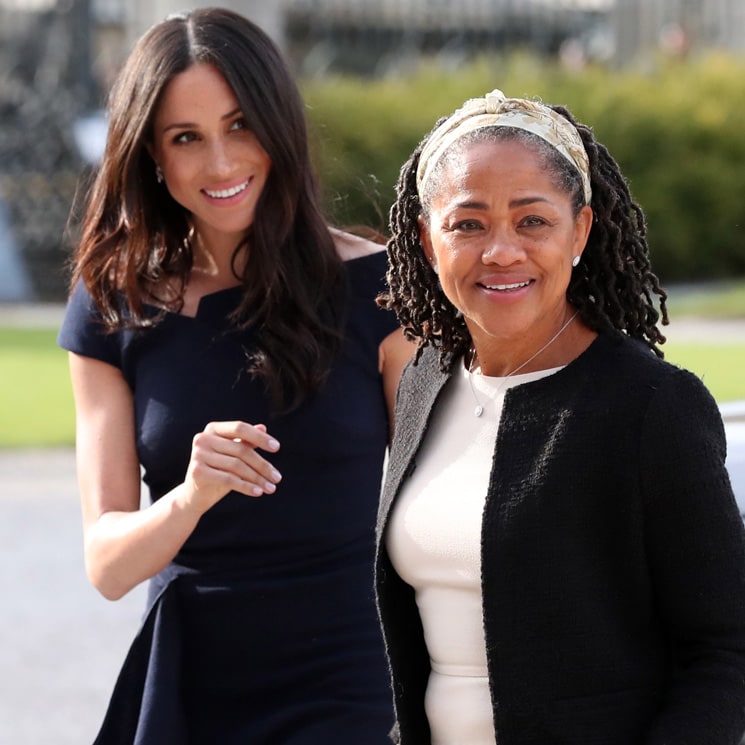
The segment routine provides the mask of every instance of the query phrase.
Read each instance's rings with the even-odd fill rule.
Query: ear
[[[579,212],[575,221],[575,233],[573,245],[573,256],[581,256],[585,248],[591,230],[593,219],[593,213],[592,209],[589,205],[585,205]]]
[[[162,153],[160,149],[157,144],[153,142],[151,138],[147,138],[144,143],[144,146],[146,150],[156,166],[159,165],[162,159]]]
[[[425,257],[432,267],[435,272],[437,272],[437,265],[434,257],[434,253],[429,228],[424,218],[420,215],[418,219],[419,234],[420,240]]]

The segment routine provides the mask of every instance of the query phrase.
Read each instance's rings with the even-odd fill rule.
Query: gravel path
[[[123,657],[137,628],[145,602],[144,587],[138,588],[116,604],[104,600],[88,583],[83,567],[81,526],[72,449],[53,450],[0,451],[0,543],[3,559],[0,563],[0,595],[3,599],[0,628],[0,745],[89,745],[94,739]]]

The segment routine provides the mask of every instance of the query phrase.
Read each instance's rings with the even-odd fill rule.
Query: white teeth
[[[213,191],[205,189],[205,193],[212,198],[217,198],[222,199],[231,197],[243,191],[247,186],[249,182],[247,179],[245,182],[229,189],[217,191]]]
[[[489,285],[484,285],[488,288],[486,289],[503,291],[525,287],[529,285],[529,280],[524,282],[511,284]]]

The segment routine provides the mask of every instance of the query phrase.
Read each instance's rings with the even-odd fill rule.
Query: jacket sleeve
[[[702,383],[688,371],[675,370],[668,385],[653,394],[640,441],[642,469],[641,484],[645,507],[645,541],[656,601],[671,647],[673,673],[660,711],[651,724],[644,742],[648,745],[737,745],[745,728],[745,535],[725,466],[726,446],[723,424],[716,403]]]

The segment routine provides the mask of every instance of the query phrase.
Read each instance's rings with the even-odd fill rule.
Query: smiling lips
[[[489,285],[485,284],[483,285],[486,289],[500,291],[508,291],[520,289],[526,287],[530,284],[530,280],[526,281],[509,284],[499,284]]]
[[[204,189],[205,194],[211,198],[220,199],[226,199],[234,196],[245,190],[250,182],[250,179],[248,179],[240,184],[228,189],[212,191],[213,190]]]

